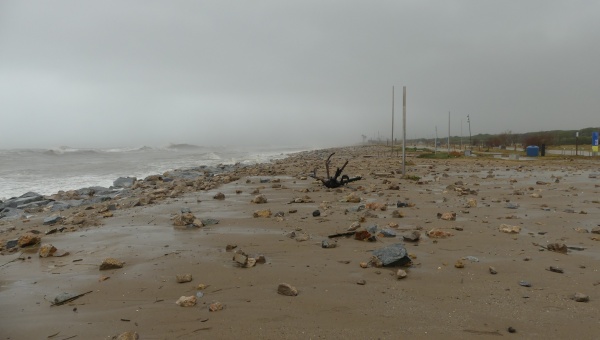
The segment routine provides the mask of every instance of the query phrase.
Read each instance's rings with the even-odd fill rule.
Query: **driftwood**
[[[330,154],[325,163],[327,178],[316,176],[316,167],[313,172],[313,174],[309,176],[321,181],[327,188],[337,188],[351,182],[357,181],[363,178],[360,176],[350,178],[350,177],[346,175],[342,175],[340,181],[338,179],[349,162],[348,159],[341,168],[337,168],[334,177],[330,176],[329,166],[331,162],[331,158],[335,153]]]

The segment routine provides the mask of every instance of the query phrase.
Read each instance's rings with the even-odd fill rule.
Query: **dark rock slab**
[[[400,266],[405,265],[411,262],[411,260],[408,256],[408,254],[403,244],[399,243],[382,248],[373,251],[372,254],[376,257],[382,262],[383,266]]]

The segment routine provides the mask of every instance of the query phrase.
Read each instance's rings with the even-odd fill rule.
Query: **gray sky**
[[[407,138],[434,137],[437,124],[440,137],[447,136],[448,111],[452,111],[452,135],[460,135],[462,119],[463,134],[468,136],[466,116],[470,114],[472,133],[523,132],[600,126],[600,1],[513,0],[493,1],[414,0],[410,1],[226,1],[39,1],[3,0],[0,5],[0,148],[53,147],[61,145],[76,147],[160,146],[168,143],[326,146],[359,143],[362,136],[388,138],[391,132],[391,86],[396,85],[395,137],[402,138],[402,86],[407,86]]]

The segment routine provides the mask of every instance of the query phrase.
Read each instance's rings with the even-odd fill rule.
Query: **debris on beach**
[[[583,293],[577,292],[572,297],[573,300],[577,302],[589,302],[589,296]]]
[[[289,296],[297,296],[299,292],[298,289],[291,285],[287,283],[280,283],[278,287],[277,292],[282,295]]]
[[[212,312],[216,312],[222,310],[223,310],[224,307],[222,303],[220,302],[214,302],[209,305],[209,311]]]
[[[403,244],[397,243],[389,246],[372,251],[372,255],[381,261],[382,266],[403,266],[412,262]]]
[[[264,195],[260,194],[253,198],[251,202],[257,204],[262,204],[267,203],[267,199]]]
[[[225,199],[225,195],[223,193],[219,192],[213,196],[213,199],[219,200],[223,200]]]
[[[521,229],[521,227],[519,226],[513,226],[506,224],[501,224],[499,227],[499,231],[504,232],[502,233],[516,234],[520,233]]]
[[[84,293],[79,294],[71,293],[62,293],[57,295],[51,303],[51,306],[59,306],[75,300],[81,297],[90,293],[93,291],[89,291]]]
[[[115,340],[139,340],[139,335],[137,332],[133,331],[127,331],[118,335]]]
[[[430,230],[426,233],[429,238],[436,238],[434,239],[441,238],[445,238],[449,237],[454,236],[454,234],[450,232],[442,230],[442,229],[435,228]]]
[[[305,232],[300,230],[296,230],[289,233],[287,235],[289,238],[294,239],[299,242],[306,241],[310,239],[310,235]]]
[[[104,259],[99,268],[100,270],[104,270],[117,269],[123,268],[124,264],[124,262],[114,258],[108,258]]]
[[[41,241],[41,236],[38,235],[31,232],[26,232],[25,234],[21,235],[18,239],[17,243],[19,247],[23,248],[24,247],[35,245],[40,243]]]
[[[398,271],[396,273],[396,277],[398,280],[406,278],[408,274],[407,273],[406,271],[402,269],[398,269]]]
[[[197,299],[195,295],[191,295],[193,296],[181,296],[175,303],[180,306],[183,307],[191,307],[196,305],[197,301]]]
[[[551,243],[546,246],[546,248],[547,250],[564,254],[567,254],[568,250],[568,247],[563,243]]]
[[[58,250],[51,244],[46,244],[41,246],[38,253],[39,257],[44,258],[46,258],[51,256]]]
[[[394,210],[393,212],[392,210],[392,217],[395,218],[404,218],[405,216],[404,212],[398,210]]]
[[[269,209],[265,209],[263,210],[258,210],[253,213],[253,217],[256,218],[269,218],[272,214],[271,210]]]
[[[194,214],[190,212],[187,212],[176,215],[173,219],[173,226],[179,227],[196,228],[200,228],[204,226],[204,225],[201,220],[197,219]]]
[[[335,242],[330,242],[330,241],[326,239],[321,241],[321,247],[327,249],[331,248],[335,248],[337,247],[337,243]]]
[[[495,275],[498,273],[496,269],[495,268],[495,267],[490,266],[488,269],[490,274]]]
[[[446,212],[442,213],[438,213],[436,218],[448,221],[455,221],[456,219],[456,213],[454,212]]]
[[[306,196],[294,198],[293,200],[289,202],[290,204],[293,203],[314,203],[314,199],[313,201],[308,195],[304,195]]]
[[[189,274],[176,275],[176,279],[177,283],[184,283],[191,282],[192,280],[192,275],[188,273]]]
[[[343,198],[342,201],[342,202],[355,203],[360,203],[361,201],[361,199],[359,195],[354,192],[351,193]]]
[[[328,188],[337,188],[345,185],[351,182],[357,181],[362,179],[362,177],[358,176],[350,178],[350,177],[346,175],[342,175],[342,172],[349,162],[348,159],[341,168],[337,168],[337,169],[333,177],[330,176],[329,166],[331,162],[331,158],[336,152],[330,154],[325,163],[327,178],[317,176],[316,173],[317,169],[315,168],[313,172],[310,176],[311,177],[321,181],[324,186]],[[341,178],[339,181],[338,178],[341,174]]]
[[[250,256],[241,250],[235,250],[233,258],[234,263],[240,267],[245,268],[249,268],[253,267],[257,264],[262,264],[266,262],[264,255],[260,255]]]

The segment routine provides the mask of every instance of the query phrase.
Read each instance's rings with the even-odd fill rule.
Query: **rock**
[[[598,234],[600,234],[600,226],[596,226],[598,227],[595,227],[591,229],[591,233]]]
[[[210,218],[205,218],[207,219],[203,219],[199,222],[201,222],[201,225],[206,226],[214,225],[219,224],[220,221],[216,219]]]
[[[351,193],[343,199],[343,201],[351,203],[357,203],[361,202],[361,198],[354,192]]]
[[[52,303],[53,305],[62,304],[69,300],[73,299],[79,295],[81,294],[73,293],[60,293],[54,298]]]
[[[335,248],[337,245],[338,244],[334,242],[332,243],[327,239],[326,239],[322,241],[321,246],[323,248]]]
[[[572,298],[572,299],[577,302],[589,302],[589,296],[585,294],[577,292],[577,294],[576,292]]]
[[[5,248],[8,249],[14,248],[18,246],[18,240],[8,240],[5,245]]]
[[[395,218],[403,218],[405,216],[404,213],[404,212],[398,210],[394,210],[392,213],[392,217]]]
[[[296,296],[298,295],[298,291],[296,288],[289,284],[285,283],[280,283],[282,284],[279,284],[277,292],[282,295],[289,296]]]
[[[173,225],[181,227],[184,226],[196,227],[199,228],[203,226],[204,224],[199,220],[192,214],[192,213],[188,212],[176,216],[173,219]]]
[[[509,209],[517,209],[521,206],[519,204],[510,202],[506,204],[505,207]]]
[[[404,235],[403,236],[404,241],[411,242],[418,242],[420,239],[421,234],[419,231],[415,230],[411,232]]]
[[[242,266],[246,266],[246,265],[248,261],[248,256],[240,250],[239,250],[237,251],[236,251],[233,257],[233,261],[237,263]]]
[[[223,200],[225,199],[225,195],[222,193],[220,192],[216,194],[213,197],[213,199],[219,200]]]
[[[197,299],[195,295],[191,296],[181,296],[176,302],[176,304],[182,307],[191,307],[196,305],[197,301]]]
[[[453,234],[449,232],[439,229],[434,229],[436,228],[432,229],[427,232],[427,236],[430,238],[446,238],[452,236],[453,236]]]
[[[527,281],[521,280],[520,282],[519,280],[519,285],[525,287],[530,287],[532,286],[531,283],[530,283]]]
[[[470,197],[467,201],[467,206],[471,208],[477,207],[477,201],[475,199],[471,198]]]
[[[321,215],[320,211],[319,210],[315,210],[312,212],[312,216],[315,217],[317,217]]]
[[[347,231],[354,231],[361,227],[361,224],[358,222],[353,222],[349,228],[348,227]]]
[[[516,329],[512,327],[508,327],[507,331],[510,333],[515,333],[516,331]]]
[[[519,226],[513,226],[505,224],[501,224],[499,228],[499,231],[506,233],[516,234],[520,233],[521,229],[521,227]]]
[[[214,312],[222,310],[225,307],[219,302],[214,302],[209,305],[209,310],[210,312]]]
[[[114,258],[105,258],[98,269],[103,270],[117,269],[121,268],[124,266],[124,262],[116,259]]]
[[[267,203],[267,200],[265,196],[261,194],[256,196],[255,196],[253,200],[252,199],[252,203],[258,204],[262,204]]]
[[[559,273],[564,273],[564,270],[560,268],[552,266],[551,266],[547,268],[547,270],[552,272]]]
[[[533,193],[529,196],[532,198],[542,198],[542,195],[539,193]]]
[[[311,238],[310,237],[307,233],[298,231],[293,231],[287,235],[289,238],[294,239],[298,242],[306,241]]]
[[[192,275],[190,274],[184,274],[182,275],[176,275],[176,279],[177,283],[182,283],[191,282],[192,280]]]
[[[490,266],[489,269],[490,274],[495,275],[497,274],[497,271],[494,267]]]
[[[397,279],[403,279],[407,277],[407,273],[406,271],[402,269],[398,269],[397,273],[396,274]]]
[[[366,284],[366,280],[362,279],[360,280],[359,280],[355,283],[359,285],[364,285]]]
[[[372,251],[372,253],[376,258],[380,260],[383,266],[400,266],[405,265],[411,262],[411,260],[407,253],[405,248],[402,244],[398,243],[389,246]]]
[[[41,237],[38,235],[29,232],[26,233],[20,236],[17,243],[19,247],[24,247],[33,245],[37,244],[41,242]]]
[[[133,331],[127,331],[120,334],[116,337],[116,340],[139,340],[139,336],[137,332]]]
[[[132,187],[137,180],[137,178],[135,177],[119,177],[113,182],[113,186],[119,188],[128,188]]]
[[[237,245],[235,244],[229,244],[227,245],[226,246],[226,250],[227,252],[231,252],[233,249],[237,248]]]
[[[438,218],[443,219],[441,220],[454,221],[456,220],[456,213],[452,212],[446,212],[442,213],[438,213]]]
[[[465,267],[463,262],[461,260],[457,260],[454,265],[455,268],[459,268],[460,269]]]
[[[546,246],[547,250],[556,252],[564,254],[567,254],[568,250],[567,246],[565,244],[559,243],[551,243]]]
[[[51,244],[46,244],[41,246],[38,253],[40,258],[46,258],[52,256],[58,250]]]
[[[381,229],[383,230],[379,231],[379,235],[383,236],[384,237],[396,237],[396,232],[390,229]]]
[[[270,209],[266,209],[264,210],[258,210],[253,213],[253,217],[256,218],[269,218],[271,215],[272,214]]]
[[[375,238],[377,237],[365,230],[361,230],[363,231],[359,231],[354,234],[354,238],[357,240],[363,241],[367,240],[373,242],[374,242],[378,239]]]

